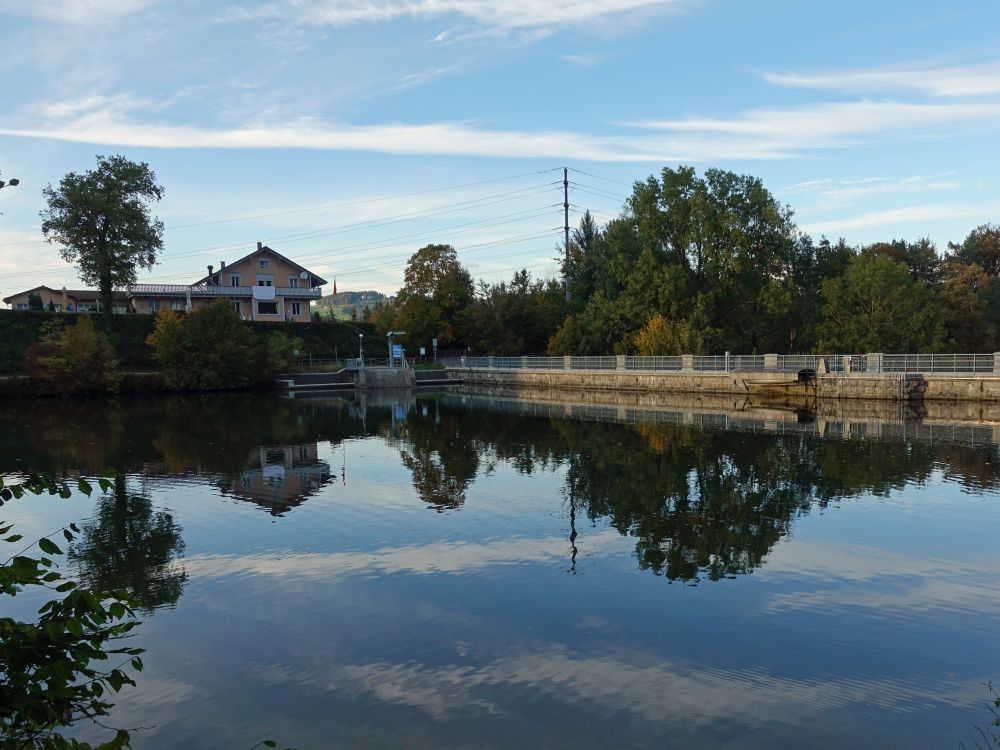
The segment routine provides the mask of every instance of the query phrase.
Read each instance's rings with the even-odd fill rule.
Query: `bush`
[[[29,346],[25,353],[24,370],[32,382],[41,386],[41,391],[66,394],[85,392],[116,392],[119,384],[118,362],[107,336],[98,331],[90,318],[85,318],[72,325],[64,327],[59,320],[49,321],[43,328],[41,339]]]
[[[295,353],[302,345],[302,341],[282,330],[255,331],[241,320],[227,300],[219,299],[182,317],[171,311],[164,311],[156,316],[154,329],[147,340],[156,361],[161,365],[167,387],[184,390],[208,390],[247,387],[271,382],[276,374],[288,368]]]

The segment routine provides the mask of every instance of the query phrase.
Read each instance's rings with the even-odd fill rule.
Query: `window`
[[[240,286],[241,278],[239,274],[235,274],[231,273],[230,276],[230,283],[232,287],[236,287]]]
[[[127,311],[127,306],[123,304],[113,304],[113,314],[125,314]]]
[[[277,302],[271,302],[257,301],[257,313],[263,315],[278,315]]]
[[[171,302],[171,310],[176,311],[184,311],[186,308],[186,304],[185,300],[177,299],[173,299]]]
[[[18,310],[28,310],[29,308],[28,303],[24,302],[26,303],[17,303],[16,308]]]
[[[291,302],[291,314],[297,317],[301,315],[301,302]]]
[[[154,314],[158,312],[159,308],[158,300],[154,299],[149,299],[149,313]]]
[[[297,288],[299,280],[297,276],[290,275],[288,281],[288,286],[291,288]]]
[[[273,275],[263,274],[258,274],[256,277],[256,281],[258,286],[273,286],[274,279]]]
[[[265,258],[261,258],[260,260],[259,258],[259,268],[262,269],[269,269],[269,260]]]
[[[241,302],[237,300],[238,301],[233,301],[234,308],[237,313],[241,315],[242,315],[242,311]]]
[[[95,308],[95,305],[88,303],[77,303],[77,312],[93,312]]]

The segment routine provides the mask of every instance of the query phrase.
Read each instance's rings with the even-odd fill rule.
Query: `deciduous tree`
[[[97,156],[97,169],[80,174],[72,172],[64,176],[57,187],[47,186],[43,192],[48,205],[41,213],[43,234],[48,242],[60,245],[60,254],[65,261],[76,264],[82,281],[99,287],[103,312],[110,314],[113,307],[113,290],[136,283],[137,268],[152,269],[162,248],[163,223],[150,213],[150,204],[161,199],[164,191],[156,181],[156,175],[145,162],[132,162],[121,155],[107,157]]]

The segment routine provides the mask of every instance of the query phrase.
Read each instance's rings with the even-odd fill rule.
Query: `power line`
[[[597,179],[624,186],[632,189],[635,183],[629,183],[600,176],[574,168],[569,168],[571,171]]]

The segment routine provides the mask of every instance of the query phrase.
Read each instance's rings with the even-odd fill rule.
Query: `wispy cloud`
[[[572,65],[583,67],[591,67],[596,65],[603,61],[603,56],[593,53],[578,53],[576,54],[569,54],[563,55],[561,59]]]
[[[903,193],[928,192],[957,189],[961,187],[961,183],[951,177],[955,174],[950,172],[945,174],[925,176],[919,175],[900,178],[880,177],[812,180],[777,189],[777,193],[789,195],[817,195],[827,200],[846,201],[870,196]]]
[[[266,4],[229,8],[227,18],[231,20],[274,19],[314,25],[344,26],[362,23],[383,23],[403,19],[427,19],[455,15],[484,26],[511,29],[545,26],[561,26],[586,23],[612,16],[643,10],[663,9],[680,6],[683,0],[547,0],[540,2],[533,0],[277,0]]]
[[[35,111],[51,116],[49,124],[0,128],[0,135],[85,143],[160,148],[263,149],[293,149],[370,152],[394,154],[573,159],[612,162],[702,162],[706,161],[785,159],[902,136],[931,136],[944,128],[952,139],[958,129],[968,127],[999,128],[1000,103],[962,103],[914,104],[894,102],[868,102],[828,103],[790,108],[755,109],[728,119],[696,118],[626,123],[624,132],[601,135],[563,130],[498,130],[473,122],[398,123],[355,125],[309,118],[273,122],[258,117],[258,125],[222,127],[140,121],[134,115],[150,116],[150,111],[125,95],[35,105]]]
[[[765,75],[765,79],[771,83],[782,86],[853,93],[918,92],[939,97],[958,97],[992,95],[1000,93],[1000,61],[976,65],[943,67],[919,66],[824,72],[819,73],[773,72]]]
[[[25,2],[25,0],[0,0],[0,12],[23,16],[40,20],[73,25],[90,25],[105,24],[109,21],[141,11],[153,5],[156,0],[40,0]]]
[[[828,234],[896,225],[909,227],[911,234],[920,236],[927,233],[927,226],[929,222],[946,221],[970,220],[981,223],[985,217],[994,216],[1000,213],[1000,203],[995,202],[986,204],[946,204],[942,203],[917,205],[885,210],[867,212],[849,217],[816,221],[801,227],[804,231],[814,234]]]

